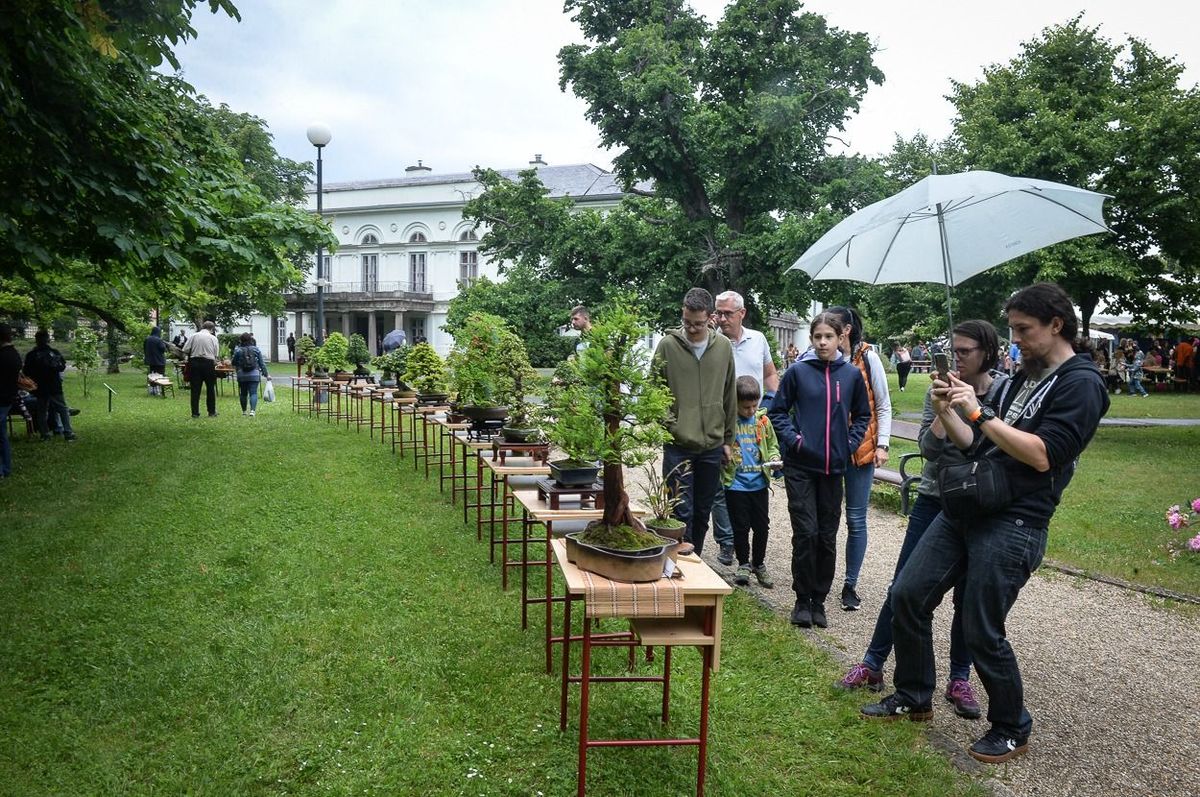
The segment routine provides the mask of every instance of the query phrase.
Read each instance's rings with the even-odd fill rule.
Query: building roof
[[[550,197],[597,198],[619,197],[625,193],[614,174],[592,164],[573,164],[560,166],[538,166],[538,176],[548,189]],[[473,174],[467,172],[450,174],[420,173],[416,176],[332,183],[325,183],[323,188],[326,193],[360,190],[477,182]],[[516,180],[521,169],[498,170],[507,179]],[[308,188],[309,193],[315,192],[315,186],[311,184]],[[650,188],[646,183],[642,188]]]

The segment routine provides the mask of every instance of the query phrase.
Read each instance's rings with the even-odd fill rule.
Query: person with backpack
[[[269,378],[260,349],[256,346],[250,333],[243,333],[240,338],[238,347],[233,354],[232,361],[235,367],[239,390],[239,399],[242,409],[243,415],[255,416],[258,400],[258,392],[260,380]]]
[[[28,352],[25,358],[23,372],[37,383],[37,389],[34,393],[37,399],[36,425],[43,441],[51,440],[53,425],[50,421],[51,414],[61,422],[64,441],[74,441],[76,436],[71,427],[70,414],[63,392],[61,374],[66,370],[66,361],[60,352],[49,345],[49,332],[41,328],[35,335],[35,347]]]

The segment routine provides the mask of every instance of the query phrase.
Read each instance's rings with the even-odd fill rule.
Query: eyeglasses
[[[717,318],[724,318],[733,316],[742,311],[742,309],[728,311],[718,310],[713,313],[713,316]]]
[[[707,327],[708,323],[707,320],[694,321],[690,321],[684,318],[680,320],[683,326],[689,329],[698,329]]]
[[[951,349],[956,357],[965,357],[978,350],[982,347],[975,346],[977,347],[968,347],[958,348],[958,347]]]

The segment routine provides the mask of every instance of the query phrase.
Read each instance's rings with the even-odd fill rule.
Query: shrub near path
[[[560,795],[574,792],[577,718],[564,735],[557,730],[558,681],[542,673],[541,633],[519,631],[517,596],[502,593],[485,551],[436,488],[368,436],[292,414],[286,388],[253,419],[239,415],[235,391],[225,390],[218,419],[189,419],[186,398],[147,398],[141,374],[104,377],[120,392],[109,416],[102,389],[84,401],[69,378],[68,400],[82,407],[79,444],[15,442],[15,476],[0,489],[0,794],[379,794]],[[722,669],[714,679],[709,794],[982,794],[982,789],[928,749],[915,726],[860,723],[855,699],[831,695],[827,685],[840,666],[751,599],[739,594],[727,603]],[[591,794],[689,794],[694,782],[694,750],[598,750],[590,759]],[[654,688],[598,687],[592,716],[595,733],[648,733],[657,727]],[[680,733],[696,727],[700,660],[686,649],[677,655],[671,716]],[[604,651],[598,666],[614,671],[624,659],[619,651]]]

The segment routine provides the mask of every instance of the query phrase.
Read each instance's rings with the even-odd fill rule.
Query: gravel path
[[[986,722],[957,719],[948,703],[937,701],[935,718],[928,726],[929,740],[965,770],[991,774],[997,793],[1028,797],[1053,795],[1191,797],[1200,796],[1200,710],[1195,699],[1195,681],[1200,675],[1200,616],[1193,607],[1165,606],[1161,600],[1108,585],[1043,569],[1030,578],[1008,618],[1007,631],[1022,668],[1027,705],[1035,721],[1028,754],[1002,766],[981,765],[965,755],[965,748],[987,730]],[[838,603],[844,566],[844,524],[838,540],[839,564],[828,606],[830,626],[827,630],[799,630],[849,665],[862,659],[903,538],[906,518],[872,507],[868,516],[870,540],[857,591],[864,603],[861,612],[842,612]],[[776,583],[775,589],[747,588],[786,619],[794,600],[790,585],[790,530],[783,488],[779,486],[770,497],[772,532],[766,561]],[[948,657],[949,597],[935,619],[935,650],[940,681],[945,679]],[[710,533],[704,559],[732,582],[733,569],[717,564]],[[973,674],[972,679],[986,714],[986,695]],[[891,661],[886,676],[890,692]],[[864,693],[864,703],[876,694]]]

